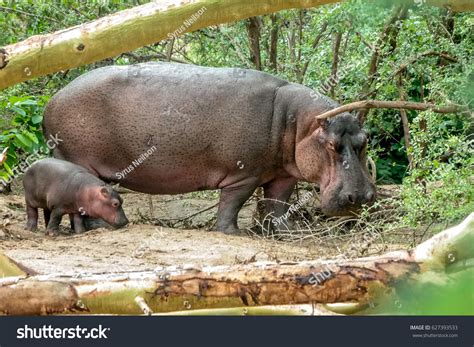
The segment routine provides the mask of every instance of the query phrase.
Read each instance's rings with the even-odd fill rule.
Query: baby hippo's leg
[[[71,222],[71,227],[74,231],[76,233],[82,233],[86,231],[86,229],[84,225],[83,218],[80,214],[70,214]]]
[[[27,215],[27,220],[26,229],[33,232],[37,230],[38,218],[38,209],[31,206],[27,200],[27,207],[26,205]]]
[[[47,226],[46,232],[46,236],[47,235],[55,236],[59,234],[59,226],[61,222],[62,218],[64,214],[63,210],[59,208],[52,208],[51,213],[50,220]]]

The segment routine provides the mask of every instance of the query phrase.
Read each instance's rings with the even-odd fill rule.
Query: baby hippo
[[[128,222],[122,207],[122,200],[118,193],[98,178],[88,172],[85,168],[69,162],[51,158],[38,161],[25,172],[23,183],[25,194],[27,213],[27,229],[34,232],[37,228],[39,208],[43,209],[46,228],[46,234],[57,235],[63,214],[69,214],[72,229],[77,233],[85,232],[84,217],[100,218],[116,228],[124,227]]]

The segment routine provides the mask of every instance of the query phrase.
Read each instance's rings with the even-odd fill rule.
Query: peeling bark
[[[5,286],[0,286],[0,314],[7,315],[41,315],[73,312],[86,310],[79,300],[76,290],[72,284],[55,281],[36,281],[27,279],[16,284]]]

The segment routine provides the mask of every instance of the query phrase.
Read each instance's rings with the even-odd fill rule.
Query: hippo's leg
[[[84,225],[83,218],[80,214],[70,214],[69,217],[70,217],[71,225],[71,229],[76,233],[82,233],[86,231],[86,229]]]
[[[75,230],[74,225],[74,214],[71,213],[70,215],[69,213],[70,227],[73,232]]]
[[[62,218],[64,214],[63,210],[58,208],[52,208],[51,213],[50,220],[47,226],[46,233],[46,235],[56,236],[59,232],[59,226],[61,222]]]
[[[245,185],[231,186],[226,187],[221,190],[220,198],[217,216],[216,230],[222,231],[228,234],[237,232],[239,231],[237,223],[238,213],[243,205],[249,198],[258,186],[259,185],[256,179]]]
[[[51,211],[49,209],[45,208],[43,211],[44,221],[45,221],[45,225],[46,227],[49,223],[51,215]]]
[[[290,178],[277,178],[267,183],[263,186],[264,190],[265,206],[265,218],[262,224],[266,230],[272,230],[276,225],[277,229],[280,224],[283,228],[287,226],[287,220],[282,221],[278,219],[283,216],[289,208],[288,201],[295,187],[297,180],[289,177]]]
[[[27,209],[27,220],[26,229],[33,232],[37,230],[38,218],[38,209],[33,207],[27,202],[26,211]]]

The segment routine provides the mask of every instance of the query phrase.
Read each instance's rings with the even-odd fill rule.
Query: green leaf
[[[27,116],[26,111],[16,106],[12,106],[11,109],[12,110],[17,113],[24,117],[26,117]]]
[[[26,150],[27,150],[32,147],[33,144],[31,140],[30,140],[25,136],[22,134],[17,134],[16,137],[22,145],[19,146]]]
[[[36,115],[31,118],[33,119],[31,119],[33,124],[38,124],[42,122],[43,118],[43,116],[41,115]]]
[[[12,170],[8,164],[6,163],[8,162],[4,162],[3,165],[4,167],[8,174],[9,173],[11,175],[13,175],[14,174]]]
[[[23,132],[23,135],[28,137],[30,140],[36,144],[40,144],[39,143],[38,139],[35,134],[28,132]]]
[[[18,106],[25,105],[36,105],[39,103],[35,100],[31,99],[27,99],[25,100],[16,102],[15,105],[20,105]]]

